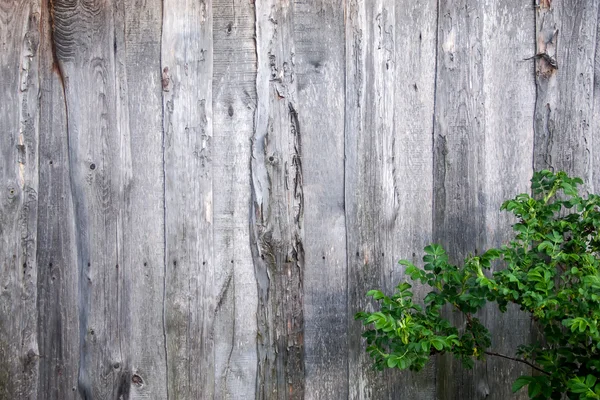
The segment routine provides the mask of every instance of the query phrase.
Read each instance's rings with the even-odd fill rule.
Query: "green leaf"
[[[542,389],[542,385],[536,380],[532,382],[531,382],[528,387],[528,397],[533,398],[540,394]]]
[[[381,291],[377,290],[369,290],[366,295],[372,297],[376,300],[378,300],[384,298],[385,296]]]
[[[525,386],[531,383],[531,382],[533,378],[529,376],[521,376],[513,383],[512,388],[512,392],[515,393]]]
[[[587,375],[585,382],[585,384],[588,388],[592,388],[595,384],[597,379],[595,376],[591,375]]]
[[[431,341],[430,341],[434,348],[439,351],[442,351],[444,347],[444,342],[439,338],[432,338]]]
[[[387,365],[389,368],[393,368],[397,366],[398,361],[397,357],[391,356],[390,355],[387,359]]]

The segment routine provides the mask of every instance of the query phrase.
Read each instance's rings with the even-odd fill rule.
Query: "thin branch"
[[[506,359],[523,363],[533,368],[534,369],[547,375],[551,375],[551,374],[547,372],[533,364],[523,359],[517,358],[515,358],[501,354],[493,352],[485,351],[484,353],[487,355],[500,357]]]

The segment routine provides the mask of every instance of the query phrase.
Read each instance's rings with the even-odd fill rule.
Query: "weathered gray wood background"
[[[438,358],[421,374],[371,372],[354,313],[368,304],[363,294],[374,287],[392,288],[403,276],[398,259],[419,259],[422,247],[432,241],[443,243],[455,258],[507,239],[509,219],[497,210],[503,200],[527,189],[533,168],[562,168],[587,180],[589,190],[599,190],[600,69],[599,0],[212,0],[0,0],[0,399],[510,399],[510,382],[526,370],[509,362],[491,359],[467,373],[451,358]],[[494,351],[506,353],[532,336],[528,316],[489,310],[482,317],[494,330]]]

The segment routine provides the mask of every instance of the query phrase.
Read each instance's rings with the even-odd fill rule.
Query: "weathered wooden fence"
[[[420,259],[420,248],[432,241],[444,244],[455,258],[504,241],[511,220],[497,210],[503,200],[527,189],[534,168],[560,168],[584,178],[590,190],[600,190],[600,135],[600,61],[597,0],[334,0],[0,0],[0,399],[501,399],[511,399],[510,384],[525,369],[493,358],[466,373],[452,358],[438,358],[421,374],[371,372],[354,313],[367,305],[366,290],[379,287],[391,289],[403,275],[398,259]],[[528,316],[513,312],[503,315],[491,309],[481,316],[494,333],[493,350],[507,353],[531,336]]]

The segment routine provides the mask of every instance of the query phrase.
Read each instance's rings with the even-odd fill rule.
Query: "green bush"
[[[568,177],[564,172],[541,171],[534,174],[531,183],[532,195],[521,194],[503,204],[501,209],[513,213],[519,220],[513,227],[516,236],[508,245],[490,249],[478,256],[468,256],[462,265],[451,265],[444,249],[436,243],[425,247],[424,266],[420,268],[405,260],[399,262],[411,279],[425,284],[433,289],[424,299],[424,308],[414,302],[410,283],[400,283],[391,297],[376,289],[366,293],[379,303],[380,309],[375,312],[360,312],[355,315],[367,328],[363,335],[366,339],[367,351],[374,361],[375,369],[395,368],[419,371],[424,367],[431,355],[451,352],[468,368],[472,368],[475,359],[480,360],[488,356],[498,356],[529,365],[536,373],[518,378],[512,386],[514,393],[527,385],[530,399],[559,399],[566,394],[569,399],[600,399],[600,334],[597,326],[600,315],[600,195],[590,195],[585,198],[578,194],[577,186],[582,183],[581,179]],[[509,303],[516,304],[535,320],[543,333],[542,343],[522,344],[516,348],[514,357],[488,351],[491,345],[490,332],[474,315],[489,302],[496,303],[501,312],[505,312]],[[458,328],[441,315],[445,305],[463,314],[466,322],[465,328]],[[495,272],[490,273],[493,264]]]

